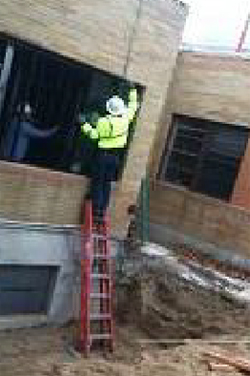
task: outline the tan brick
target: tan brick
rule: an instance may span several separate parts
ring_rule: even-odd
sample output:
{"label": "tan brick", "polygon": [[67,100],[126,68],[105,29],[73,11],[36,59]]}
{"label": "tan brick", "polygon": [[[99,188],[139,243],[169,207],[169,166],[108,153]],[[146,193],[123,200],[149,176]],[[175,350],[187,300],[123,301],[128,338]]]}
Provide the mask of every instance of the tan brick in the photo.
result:
{"label": "tan brick", "polygon": [[[19,0],[1,0],[0,25],[0,32],[9,33],[18,37],[66,56],[122,76],[127,55],[128,47],[128,38],[134,25],[138,4],[137,0],[31,0],[27,1]],[[120,184],[116,194],[116,198],[119,215],[117,217],[117,228],[123,229],[125,219],[126,205],[136,199],[141,179],[144,175],[159,119],[176,58],[187,13],[187,7],[174,0],[152,0],[144,2],[141,17],[136,27],[128,74],[128,79],[141,83],[146,89],[145,100],[130,151],[132,156],[128,158],[123,178],[127,186],[133,186],[126,195]],[[44,183],[37,187],[32,185],[28,177],[25,178],[25,185],[24,192],[19,191],[14,198],[13,193],[6,202],[15,202],[18,208],[14,214],[10,205],[1,205],[2,200],[0,191],[0,207],[3,216],[20,219],[28,217],[30,221],[41,221],[63,223],[75,223],[86,181],[79,181],[71,190],[70,202],[66,192],[70,189],[68,184],[55,187],[49,179],[51,173],[47,173],[47,179],[48,189],[43,189]],[[6,177],[0,166],[0,181],[3,181],[3,191],[6,184]],[[63,191],[58,193],[58,199],[53,203],[55,189]],[[13,176],[13,181],[24,181],[21,176]],[[29,208],[27,196],[31,201],[34,208]],[[37,178],[41,180],[40,175],[44,176],[38,168]],[[63,206],[63,201],[71,203],[71,211],[68,205]],[[35,203],[38,194],[41,203]],[[20,175],[26,172],[22,168]],[[61,175],[63,181],[66,175]],[[146,142],[147,148],[143,147]]]}
{"label": "tan brick", "polygon": [[[166,183],[154,182],[154,187],[150,192],[150,220],[154,223],[170,226],[185,234],[188,234],[210,242],[218,246],[235,250],[245,256],[250,257],[250,230],[249,213],[241,209],[202,195],[186,191],[177,187],[169,186]],[[177,203],[180,203],[178,207]]]}

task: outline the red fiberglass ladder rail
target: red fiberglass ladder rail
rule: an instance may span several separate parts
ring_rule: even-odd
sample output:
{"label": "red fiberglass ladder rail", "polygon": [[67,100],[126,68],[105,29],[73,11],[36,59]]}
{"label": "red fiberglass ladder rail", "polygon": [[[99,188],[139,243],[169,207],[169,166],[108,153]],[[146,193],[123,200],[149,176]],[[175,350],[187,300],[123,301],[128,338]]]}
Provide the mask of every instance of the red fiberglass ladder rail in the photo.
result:
{"label": "red fiberglass ladder rail", "polygon": [[110,226],[108,216],[107,216],[95,226],[94,221],[91,201],[88,201],[85,206],[85,219],[82,227],[81,248],[81,300],[80,349],[88,355],[92,347],[96,344],[112,351],[114,344],[113,302],[114,289],[113,276],[113,269],[111,253],[110,236]]}

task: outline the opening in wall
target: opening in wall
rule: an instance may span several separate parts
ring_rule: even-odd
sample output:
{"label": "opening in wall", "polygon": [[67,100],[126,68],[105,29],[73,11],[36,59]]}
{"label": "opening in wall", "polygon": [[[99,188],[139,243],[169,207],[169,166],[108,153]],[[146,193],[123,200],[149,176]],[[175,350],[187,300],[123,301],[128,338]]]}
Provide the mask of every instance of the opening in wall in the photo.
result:
{"label": "opening in wall", "polygon": [[47,314],[50,304],[51,298],[53,294],[57,275],[59,268],[55,266],[18,265],[0,265],[0,315],[29,314]]}
{"label": "opening in wall", "polygon": [[[62,171],[90,175],[92,160],[97,146],[95,142],[88,139],[81,134],[79,119],[79,114],[84,114],[84,118],[89,121],[98,114],[100,116],[106,113],[106,101],[114,94],[121,96],[126,102],[129,91],[130,83],[122,78],[97,69],[88,65],[64,58],[56,53],[50,52],[27,43],[2,36],[0,40],[0,158],[9,161],[13,161]],[[127,150],[122,150],[120,157],[121,161],[120,169],[121,174]],[[142,86],[134,84],[138,90],[139,94],[142,94]],[[132,136],[135,123],[129,128]]]}
{"label": "opening in wall", "polygon": [[244,154],[249,135],[249,130],[242,126],[236,126],[180,115],[174,115],[169,135],[163,155],[161,160],[158,178],[183,186],[193,191],[199,192],[217,198],[229,201],[232,193],[239,169],[242,158]]}

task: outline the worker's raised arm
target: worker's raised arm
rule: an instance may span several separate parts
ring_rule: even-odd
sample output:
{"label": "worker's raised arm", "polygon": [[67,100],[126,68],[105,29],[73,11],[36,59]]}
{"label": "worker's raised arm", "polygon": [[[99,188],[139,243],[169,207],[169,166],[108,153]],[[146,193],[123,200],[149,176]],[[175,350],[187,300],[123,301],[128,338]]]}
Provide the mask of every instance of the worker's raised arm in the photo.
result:
{"label": "worker's raised arm", "polygon": [[131,89],[129,93],[128,113],[128,116],[129,122],[133,121],[133,120],[138,108],[138,99],[137,90],[135,89]]}

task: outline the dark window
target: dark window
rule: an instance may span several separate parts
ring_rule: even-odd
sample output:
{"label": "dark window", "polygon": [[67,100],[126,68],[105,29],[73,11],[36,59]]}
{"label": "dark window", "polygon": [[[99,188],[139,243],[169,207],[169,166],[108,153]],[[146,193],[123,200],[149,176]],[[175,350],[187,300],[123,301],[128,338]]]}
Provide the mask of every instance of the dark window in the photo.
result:
{"label": "dark window", "polygon": [[214,122],[207,120],[178,115],[174,115],[172,124],[166,147],[162,157],[159,173],[159,178],[173,183],[185,186],[191,190],[206,194],[210,196],[226,200],[229,200],[234,187],[235,180],[238,172],[240,163],[245,151],[246,144],[248,139],[248,130],[241,126],[235,126]]}
{"label": "dark window", "polygon": [[[80,113],[84,114],[86,120],[91,122],[94,112],[101,116],[106,114],[106,101],[113,94],[119,95],[126,101],[128,97],[129,82],[122,78],[97,69],[88,65],[77,62],[18,40],[9,39],[3,36],[0,40],[0,159],[2,159],[69,172],[81,173],[87,175],[91,174],[92,162],[97,147],[96,143],[82,136],[78,119]],[[124,149],[121,153],[121,169],[127,152]],[[29,110],[29,117],[27,113],[27,103]],[[138,90],[143,90],[139,85]]]}
{"label": "dark window", "polygon": [[55,283],[58,272],[58,268],[53,266],[19,265],[0,265],[0,315],[27,314],[47,314],[50,305],[50,301],[54,292]]}

